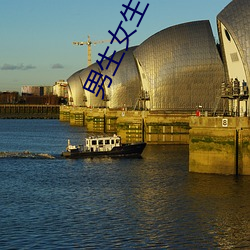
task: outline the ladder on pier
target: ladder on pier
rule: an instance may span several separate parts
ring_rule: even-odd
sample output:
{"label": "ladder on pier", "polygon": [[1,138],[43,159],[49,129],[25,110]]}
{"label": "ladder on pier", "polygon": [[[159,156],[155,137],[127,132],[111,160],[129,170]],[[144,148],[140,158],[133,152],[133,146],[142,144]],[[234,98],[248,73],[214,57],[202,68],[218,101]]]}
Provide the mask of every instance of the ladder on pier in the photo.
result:
{"label": "ladder on pier", "polygon": [[216,114],[216,112],[218,108],[221,98],[221,89],[220,89],[218,90],[217,90],[215,102],[213,110],[213,113],[212,113],[214,117]]}

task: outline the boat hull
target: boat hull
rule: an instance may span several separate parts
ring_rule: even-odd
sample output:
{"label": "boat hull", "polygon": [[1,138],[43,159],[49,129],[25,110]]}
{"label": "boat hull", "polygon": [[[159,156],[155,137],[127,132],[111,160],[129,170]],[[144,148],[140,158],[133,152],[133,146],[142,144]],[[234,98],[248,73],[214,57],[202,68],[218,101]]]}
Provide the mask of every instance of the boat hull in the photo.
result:
{"label": "boat hull", "polygon": [[115,147],[110,151],[98,151],[94,152],[88,151],[73,151],[69,152],[67,151],[62,153],[62,156],[66,158],[84,158],[103,157],[136,157],[141,156],[142,153],[146,145],[146,143],[142,142],[141,143],[125,144],[121,146],[117,147]]}

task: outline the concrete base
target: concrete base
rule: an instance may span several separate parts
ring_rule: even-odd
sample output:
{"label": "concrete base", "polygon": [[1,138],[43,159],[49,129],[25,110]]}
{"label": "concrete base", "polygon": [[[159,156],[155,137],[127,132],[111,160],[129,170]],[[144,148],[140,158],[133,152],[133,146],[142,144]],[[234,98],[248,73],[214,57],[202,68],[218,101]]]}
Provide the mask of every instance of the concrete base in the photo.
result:
{"label": "concrete base", "polygon": [[250,175],[250,119],[245,117],[216,118],[210,117],[190,117],[190,127],[191,127],[189,135],[189,172],[207,173],[233,175]]}
{"label": "concrete base", "polygon": [[72,108],[68,106],[60,106],[60,108],[59,117],[60,121],[65,122],[70,122],[70,113]]}
{"label": "concrete base", "polygon": [[77,107],[61,106],[60,111],[60,121],[69,121],[71,126],[86,126],[88,132],[109,133],[111,134],[116,133],[122,137],[123,142],[134,142],[143,141],[143,140],[149,144],[188,144],[189,140],[189,115],[177,115],[157,114],[146,111],[111,110],[107,109]]}

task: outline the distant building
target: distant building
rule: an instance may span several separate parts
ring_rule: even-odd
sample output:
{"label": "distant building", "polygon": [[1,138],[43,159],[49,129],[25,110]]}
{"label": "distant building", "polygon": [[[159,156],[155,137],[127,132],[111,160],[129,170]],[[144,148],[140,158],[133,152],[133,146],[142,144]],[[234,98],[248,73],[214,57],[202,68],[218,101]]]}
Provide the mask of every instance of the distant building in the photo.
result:
{"label": "distant building", "polygon": [[39,96],[52,95],[53,93],[53,87],[51,86],[23,86],[22,85],[21,90],[22,95],[32,95]]}
{"label": "distant building", "polygon": [[60,99],[57,95],[53,95],[53,87],[51,86],[22,86],[21,91],[21,95],[22,95],[19,101],[20,103],[25,104],[44,105],[57,105],[61,103]]}
{"label": "distant building", "polygon": [[17,104],[19,101],[19,93],[17,92],[0,92],[0,104]]}
{"label": "distant building", "polygon": [[22,104],[37,105],[57,105],[61,102],[60,101],[59,97],[58,97],[54,95],[48,95],[40,96],[30,95],[32,96],[26,95],[28,96],[22,96],[21,102]]}
{"label": "distant building", "polygon": [[68,98],[68,85],[67,81],[61,80],[60,80],[56,82],[55,83],[53,87],[53,95],[55,95],[59,97]]}
{"label": "distant building", "polygon": [[53,95],[53,86],[44,86],[40,88],[44,90],[42,92],[43,96],[46,96]]}
{"label": "distant building", "polygon": [[21,89],[21,94],[24,95],[33,95],[40,96],[40,87],[36,86],[22,86]]}

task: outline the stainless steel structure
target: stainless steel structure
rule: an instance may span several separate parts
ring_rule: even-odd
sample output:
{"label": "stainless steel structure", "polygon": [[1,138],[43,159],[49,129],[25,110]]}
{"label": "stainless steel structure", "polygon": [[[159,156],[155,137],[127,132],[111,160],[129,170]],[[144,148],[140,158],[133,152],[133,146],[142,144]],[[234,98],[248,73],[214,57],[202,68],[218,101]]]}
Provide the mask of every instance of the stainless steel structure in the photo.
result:
{"label": "stainless steel structure", "polygon": [[69,105],[78,106],[85,106],[86,98],[85,93],[82,86],[80,78],[80,73],[82,70],[82,69],[76,72],[67,79],[68,85]]}
{"label": "stainless steel structure", "polygon": [[[236,78],[238,79],[243,89],[242,81],[246,81],[249,87],[250,79],[250,4],[249,0],[234,0],[228,5],[218,14],[217,18],[217,22],[220,41],[221,42],[223,59],[225,65],[226,71],[226,76],[227,83],[229,83]],[[250,115],[250,106],[248,101],[248,108],[246,100],[242,101],[239,108],[237,108],[237,104],[235,100],[233,100],[231,105],[233,106],[231,110],[239,110],[241,116],[246,114]]]}
{"label": "stainless steel structure", "polygon": [[[76,106],[99,107],[106,107],[114,109],[124,108],[128,108],[130,109],[134,108],[140,95],[141,91],[141,83],[139,75],[136,64],[134,59],[133,52],[135,50],[136,46],[128,49],[128,51],[124,50],[116,52],[116,53],[113,59],[115,61],[119,61],[123,53],[126,53],[114,77],[113,74],[118,64],[112,63],[106,71],[106,67],[109,62],[108,60],[104,60],[102,64],[104,70],[101,70],[100,66],[96,63],[95,63],[84,69],[80,70],[75,73],[67,80],[69,85],[69,96],[73,98],[69,98],[72,102],[69,104]],[[107,85],[110,83],[105,81],[105,96],[103,101],[102,99],[102,90],[96,98],[96,94],[98,90],[98,85],[95,91],[95,94],[87,90],[83,89],[83,87],[88,77],[91,70],[101,73],[103,76],[102,81],[106,74],[112,79],[112,83],[109,89]],[[114,52],[110,48],[110,52]],[[101,84],[101,81],[98,83]]]}
{"label": "stainless steel structure", "polygon": [[[123,53],[125,53],[125,55],[115,75],[116,76],[112,76],[118,64],[112,63],[106,71],[106,67],[109,62],[108,60],[104,60],[102,64],[104,70],[101,70],[100,66],[96,63],[95,63],[84,69],[77,72],[71,76],[68,80],[71,95],[73,98],[73,105],[77,106],[98,107],[108,107],[113,109],[122,108],[133,108],[135,105],[139,97],[141,89],[141,83],[139,75],[134,58],[133,53],[136,47],[132,47],[127,50],[129,51],[124,50],[116,52],[113,60],[119,61]],[[105,81],[105,96],[103,101],[102,99],[102,90],[96,98],[96,94],[98,90],[98,85],[94,94],[87,90],[83,89],[83,87],[88,77],[91,70],[101,73],[103,76],[102,81],[106,74],[112,79],[112,83],[109,89],[107,85],[110,83]],[[98,83],[101,84],[101,81]]]}
{"label": "stainless steel structure", "polygon": [[104,69],[101,73],[108,76],[112,78],[112,84],[110,88],[106,88],[106,91],[108,99],[107,107],[111,108],[115,108],[115,109],[123,107],[128,108],[133,108],[135,105],[139,97],[141,89],[141,83],[139,75],[134,58],[133,52],[136,48],[136,46],[128,49],[128,51],[125,50],[119,51],[115,54],[114,59],[115,61],[119,61],[123,53],[125,53],[125,55],[115,75],[116,76],[112,76],[117,66],[115,63],[111,63],[108,69],[105,69],[108,62],[107,60],[103,61],[102,65]]}
{"label": "stainless steel structure", "polygon": [[[200,106],[204,110],[213,110],[221,84],[225,79],[225,74],[223,65],[215,43],[209,21],[198,21],[177,25],[163,30],[150,37],[139,46],[129,48],[128,51],[123,50],[116,53],[113,59],[118,62],[125,51],[125,55],[115,76],[112,76],[117,66],[115,63],[111,63],[108,69],[105,69],[109,61],[105,59],[102,64],[103,71],[97,63],[91,65],[87,68],[79,71],[74,74],[67,80],[69,84],[69,94],[73,100],[72,104],[78,106],[120,108],[124,107],[129,108],[134,108],[138,103],[139,97],[149,110],[160,110],[173,112],[178,111],[185,112],[194,110]],[[102,93],[97,97],[92,93],[82,88],[91,70],[92,69],[112,78],[112,84],[110,88],[105,87],[105,100],[101,99]],[[110,45],[110,55],[113,52]],[[149,98],[140,98],[143,96]]]}
{"label": "stainless steel structure", "polygon": [[150,100],[146,106],[152,110],[179,111],[184,111],[195,110],[199,105],[205,110],[211,110],[214,105],[217,91],[224,80],[224,68],[216,46],[209,21],[197,21],[195,22],[185,23],[168,28],[161,31],[152,36],[142,43],[134,52],[141,78],[143,89],[149,93]]}
{"label": "stainless steel structure", "polygon": [[[84,92],[85,98],[85,106],[90,107],[106,107],[106,97],[103,101],[102,98],[102,94],[101,91],[97,97],[95,92],[95,94],[87,90],[83,89],[83,87],[88,77],[91,70],[93,70],[97,72],[101,72],[97,63],[94,63],[85,69],[81,71],[79,77],[80,77],[81,87]],[[96,89],[96,93],[98,90],[98,86]],[[101,85],[101,80],[100,83]],[[106,95],[106,90],[105,93]]]}

